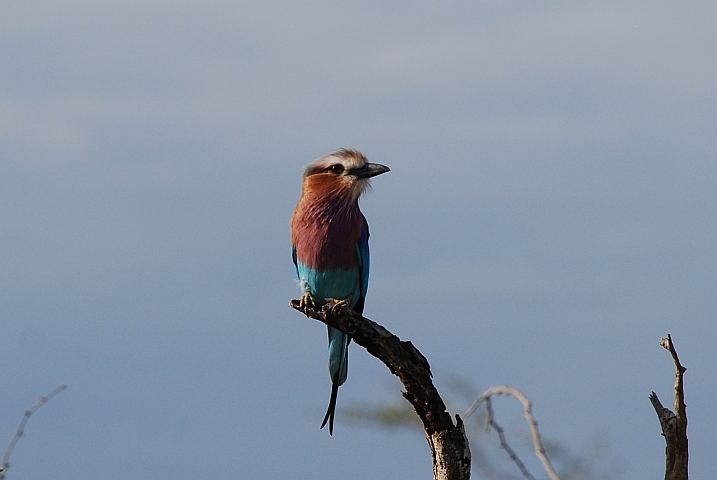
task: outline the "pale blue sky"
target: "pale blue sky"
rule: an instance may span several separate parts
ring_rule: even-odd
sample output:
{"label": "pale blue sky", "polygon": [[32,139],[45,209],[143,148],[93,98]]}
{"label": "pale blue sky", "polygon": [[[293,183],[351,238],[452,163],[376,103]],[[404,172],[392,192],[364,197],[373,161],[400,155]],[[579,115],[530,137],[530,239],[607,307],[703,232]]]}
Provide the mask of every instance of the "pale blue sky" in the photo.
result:
{"label": "pale blue sky", "polygon": [[[716,336],[717,212],[717,6],[712,2],[359,2],[27,2],[0,5],[0,386],[0,446],[9,441],[24,410],[63,381],[69,388],[36,414],[16,449],[8,479],[185,478],[431,478],[429,449],[421,435],[361,428],[345,422],[340,408],[359,402],[399,401],[399,391],[386,369],[354,344],[348,382],[341,390],[334,438],[318,429],[330,394],[324,327],[289,309],[288,300],[298,294],[290,253],[289,220],[299,194],[303,166],[341,147],[356,148],[393,171],[376,179],[361,205],[371,225],[372,273],[365,314],[416,345],[430,360],[439,389],[458,374],[480,388],[509,383],[528,394],[545,435],[579,449],[597,435],[609,438],[613,460],[622,462],[623,479],[660,478],[664,467],[664,442],[647,395],[655,389],[665,404],[672,403],[673,364],[657,341],[671,332],[685,366],[692,477],[707,478],[715,471]],[[521,428],[519,407],[508,402],[496,404],[506,424]],[[541,473],[528,448],[525,455],[535,474]]]}

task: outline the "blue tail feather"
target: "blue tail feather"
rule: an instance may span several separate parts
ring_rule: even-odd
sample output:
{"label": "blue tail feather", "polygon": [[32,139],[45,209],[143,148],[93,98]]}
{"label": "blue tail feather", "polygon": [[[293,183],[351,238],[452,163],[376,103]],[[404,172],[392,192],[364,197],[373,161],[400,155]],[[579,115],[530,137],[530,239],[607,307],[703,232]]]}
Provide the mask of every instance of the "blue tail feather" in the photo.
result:
{"label": "blue tail feather", "polygon": [[346,380],[348,371],[348,345],[350,341],[350,337],[341,331],[332,327],[328,327],[329,351],[329,370],[332,381],[332,390],[329,405],[324,419],[321,425],[322,430],[328,421],[329,424],[329,433],[332,435],[338,389]]}
{"label": "blue tail feather", "polygon": [[329,356],[329,371],[332,382],[337,383],[339,386],[346,382],[348,370],[348,352],[349,336],[337,329],[328,326]]}

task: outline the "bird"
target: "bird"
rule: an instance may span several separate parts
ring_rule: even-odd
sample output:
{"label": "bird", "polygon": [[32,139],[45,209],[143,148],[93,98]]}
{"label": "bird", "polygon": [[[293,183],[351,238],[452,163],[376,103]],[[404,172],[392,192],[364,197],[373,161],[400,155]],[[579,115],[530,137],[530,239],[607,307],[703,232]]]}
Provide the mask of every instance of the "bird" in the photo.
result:
{"label": "bird", "polygon": [[[305,311],[334,300],[340,308],[345,306],[362,315],[368,286],[370,262],[369,253],[369,226],[359,207],[358,200],[370,187],[369,178],[391,171],[387,166],[369,162],[364,154],[356,150],[342,149],[316,160],[304,168],[302,193],[291,219],[292,256],[302,293],[299,306]],[[332,435],[338,389],[346,381],[348,370],[348,347],[351,337],[337,329],[328,326],[328,364],[332,387],[328,409],[320,428],[324,428],[328,420],[330,436]]]}

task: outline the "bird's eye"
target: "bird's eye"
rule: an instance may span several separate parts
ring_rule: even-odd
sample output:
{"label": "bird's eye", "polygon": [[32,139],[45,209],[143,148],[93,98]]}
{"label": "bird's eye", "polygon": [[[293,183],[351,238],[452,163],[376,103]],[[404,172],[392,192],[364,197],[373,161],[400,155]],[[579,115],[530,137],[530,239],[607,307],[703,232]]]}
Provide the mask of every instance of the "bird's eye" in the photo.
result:
{"label": "bird's eye", "polygon": [[342,173],[344,170],[344,169],[343,165],[339,164],[335,164],[331,166],[327,169],[332,173],[333,173],[337,175]]}

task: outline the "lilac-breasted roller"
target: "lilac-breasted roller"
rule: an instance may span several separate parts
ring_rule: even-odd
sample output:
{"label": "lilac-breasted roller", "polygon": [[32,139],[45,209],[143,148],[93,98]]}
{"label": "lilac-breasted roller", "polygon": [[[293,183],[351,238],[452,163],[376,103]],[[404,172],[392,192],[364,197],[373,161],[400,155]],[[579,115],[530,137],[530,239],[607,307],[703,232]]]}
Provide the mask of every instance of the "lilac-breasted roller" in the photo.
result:
{"label": "lilac-breasted roller", "polygon": [[[305,308],[322,304],[331,299],[342,302],[362,315],[368,285],[369,267],[368,225],[358,206],[359,197],[369,188],[369,178],[390,171],[386,166],[367,162],[366,156],[357,151],[344,149],[321,158],[306,167],[304,171],[302,194],[291,219],[293,259],[303,292],[300,305]],[[329,431],[332,436],[338,389],[347,379],[349,335],[328,326],[329,371],[332,383],[332,389],[328,409],[321,428],[329,421]]]}

